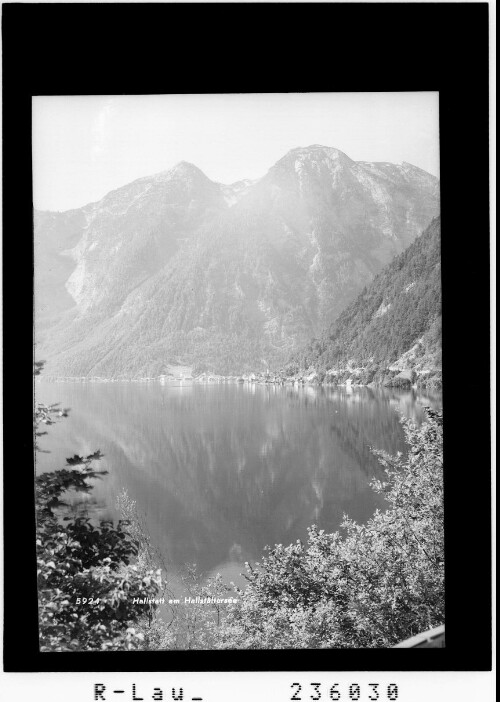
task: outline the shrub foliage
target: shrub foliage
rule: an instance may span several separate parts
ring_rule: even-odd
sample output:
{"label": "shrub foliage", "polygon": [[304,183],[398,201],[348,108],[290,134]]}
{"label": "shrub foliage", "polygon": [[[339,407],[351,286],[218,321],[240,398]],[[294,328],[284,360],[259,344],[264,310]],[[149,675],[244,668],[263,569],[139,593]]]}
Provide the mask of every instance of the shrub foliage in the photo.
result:
{"label": "shrub foliage", "polygon": [[[125,520],[115,525],[107,520],[95,526],[88,517],[69,518],[65,496],[70,491],[87,492],[92,489],[92,481],[101,477],[106,471],[97,471],[93,465],[102,457],[99,451],[86,457],[75,456],[67,459],[67,468],[35,476],[35,488],[37,527],[36,545],[39,612],[39,642],[41,651],[123,650],[141,648],[144,637],[139,628],[143,610],[133,602],[134,597],[154,599],[161,585],[161,571],[148,570],[135,563],[138,551],[138,543],[129,532]],[[35,437],[41,435],[40,424],[52,424],[57,416],[67,416],[56,407],[37,404],[35,408]]]}
{"label": "shrub foliage", "polygon": [[390,456],[382,452],[376,452],[385,469],[386,480],[372,482],[374,490],[384,494],[388,504],[387,511],[379,511],[363,526],[346,517],[339,532],[330,534],[311,526],[306,543],[298,542],[287,546],[275,545],[255,567],[246,564],[248,587],[240,593],[241,605],[229,608],[219,639],[221,646],[229,648],[316,648],[385,647],[444,622],[444,548],[442,456],[442,414],[428,409],[426,422],[419,428],[406,419],[402,420],[409,448],[408,455]]}

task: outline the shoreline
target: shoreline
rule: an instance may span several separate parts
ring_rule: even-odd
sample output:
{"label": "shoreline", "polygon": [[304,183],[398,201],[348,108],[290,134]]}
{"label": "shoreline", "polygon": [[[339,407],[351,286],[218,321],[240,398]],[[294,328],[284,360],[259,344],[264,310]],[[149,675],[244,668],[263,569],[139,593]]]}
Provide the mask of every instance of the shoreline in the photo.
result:
{"label": "shoreline", "polygon": [[220,384],[247,385],[266,385],[296,387],[324,387],[333,388],[337,387],[354,388],[384,388],[400,390],[417,390],[422,388],[433,389],[437,391],[442,391],[442,382],[431,377],[426,383],[425,378],[418,377],[412,381],[405,378],[405,382],[394,382],[394,379],[386,378],[380,381],[367,383],[353,381],[349,378],[341,382],[331,382],[324,380],[320,381],[315,378],[270,377],[256,376],[227,376],[203,374],[195,377],[167,377],[163,376],[134,378],[105,378],[93,376],[89,377],[55,376],[45,376],[41,374],[37,377],[36,382],[64,383],[131,383],[168,385],[178,383],[211,385]]}

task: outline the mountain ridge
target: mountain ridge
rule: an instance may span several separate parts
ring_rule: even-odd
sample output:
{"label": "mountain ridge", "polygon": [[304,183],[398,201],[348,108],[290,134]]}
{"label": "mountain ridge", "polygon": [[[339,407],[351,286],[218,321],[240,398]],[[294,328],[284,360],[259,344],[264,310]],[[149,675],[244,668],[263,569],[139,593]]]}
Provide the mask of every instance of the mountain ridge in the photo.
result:
{"label": "mountain ridge", "polygon": [[103,375],[114,377],[160,374],[165,365],[175,360],[218,372],[256,370],[283,362],[294,350],[329,324],[382,267],[411,243],[439,209],[439,185],[436,177],[392,164],[358,164],[337,149],[318,145],[291,150],[260,178],[224,185],[211,180],[196,166],[183,160],[168,170],[140,178],[114,190],[95,203],[61,213],[35,211],[35,305],[38,352],[47,360],[47,373],[72,376]]}

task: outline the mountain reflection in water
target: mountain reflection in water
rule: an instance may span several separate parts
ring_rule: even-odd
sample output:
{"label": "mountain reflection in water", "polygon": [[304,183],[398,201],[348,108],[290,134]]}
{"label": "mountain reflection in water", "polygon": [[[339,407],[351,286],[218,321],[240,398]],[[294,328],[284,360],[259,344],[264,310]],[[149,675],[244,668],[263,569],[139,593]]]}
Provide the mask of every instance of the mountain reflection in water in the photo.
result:
{"label": "mountain reflection in water", "polygon": [[307,527],[314,524],[330,532],[337,529],[345,513],[359,521],[366,521],[385,501],[368,486],[371,479],[384,473],[369,447],[393,452],[406,450],[397,410],[418,422],[423,420],[423,404],[440,407],[440,396],[424,396],[418,393],[364,388],[329,388],[223,384],[45,383],[36,384],[36,400],[44,403],[59,402],[70,409],[69,417],[52,426],[39,443],[48,453],[37,453],[37,472],[60,469],[68,456],[101,450],[105,454],[99,465],[110,473],[96,483],[87,504],[95,516],[118,519],[114,501],[124,487],[145,519],[154,545],[160,549],[170,568],[176,571],[185,563],[196,563],[201,573],[221,572],[231,579],[241,571],[243,562],[259,560],[265,545],[286,544],[306,536]]}

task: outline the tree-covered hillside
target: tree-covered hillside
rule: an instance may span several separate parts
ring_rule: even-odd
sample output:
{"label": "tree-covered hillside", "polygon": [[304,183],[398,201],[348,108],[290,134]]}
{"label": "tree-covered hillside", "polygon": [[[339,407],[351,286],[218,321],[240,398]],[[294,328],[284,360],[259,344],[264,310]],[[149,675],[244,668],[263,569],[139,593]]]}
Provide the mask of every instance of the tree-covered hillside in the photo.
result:
{"label": "tree-covered hillside", "polygon": [[393,260],[360,294],[344,311],[323,335],[321,339],[315,339],[301,352],[294,356],[288,370],[315,369],[320,379],[342,382],[350,378],[352,382],[383,382],[403,385],[413,381],[441,383],[441,277],[440,254],[440,218],[436,217],[409,248]]}

